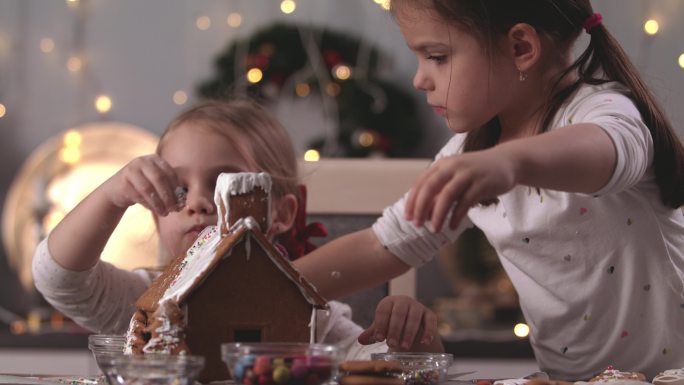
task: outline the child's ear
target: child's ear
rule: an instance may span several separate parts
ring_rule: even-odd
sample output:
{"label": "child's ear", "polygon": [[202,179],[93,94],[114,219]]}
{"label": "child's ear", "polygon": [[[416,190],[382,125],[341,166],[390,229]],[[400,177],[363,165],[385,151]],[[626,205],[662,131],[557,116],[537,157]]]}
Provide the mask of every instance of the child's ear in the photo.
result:
{"label": "child's ear", "polygon": [[271,212],[272,220],[272,224],[270,233],[274,236],[287,232],[294,224],[298,208],[298,202],[296,196],[293,194],[287,194],[284,196],[273,200]]}
{"label": "child's ear", "polygon": [[525,23],[518,23],[511,27],[507,35],[507,40],[509,51],[518,71],[523,72],[527,72],[539,61],[541,54],[541,38],[534,27]]}

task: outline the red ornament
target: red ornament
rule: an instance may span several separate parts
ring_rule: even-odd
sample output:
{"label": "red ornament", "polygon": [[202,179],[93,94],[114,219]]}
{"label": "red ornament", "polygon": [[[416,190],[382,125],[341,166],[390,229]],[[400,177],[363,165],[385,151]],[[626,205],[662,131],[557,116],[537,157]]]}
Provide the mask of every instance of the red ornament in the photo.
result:
{"label": "red ornament", "polygon": [[258,54],[254,56],[254,62],[255,66],[263,70],[267,68],[269,64],[270,60],[269,59],[266,55],[260,54]]}
{"label": "red ornament", "polygon": [[390,150],[391,146],[391,140],[388,136],[384,135],[377,135],[374,148],[384,153],[386,153]]}
{"label": "red ornament", "polygon": [[306,187],[300,184],[300,192],[301,198],[293,227],[287,233],[283,234],[279,237],[279,242],[285,249],[290,259],[294,260],[314,250],[317,247],[308,239],[311,237],[324,237],[328,235],[328,230],[320,223],[316,222],[306,225]]}
{"label": "red ornament", "polygon": [[325,62],[328,68],[330,69],[336,65],[341,62],[341,56],[338,52],[334,50],[326,49],[327,50],[323,50],[322,55]]}

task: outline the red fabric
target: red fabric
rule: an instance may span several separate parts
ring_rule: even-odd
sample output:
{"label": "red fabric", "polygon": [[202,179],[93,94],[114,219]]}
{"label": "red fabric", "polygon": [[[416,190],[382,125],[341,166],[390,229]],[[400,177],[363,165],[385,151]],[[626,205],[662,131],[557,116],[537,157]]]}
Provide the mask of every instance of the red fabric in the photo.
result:
{"label": "red fabric", "polygon": [[283,246],[292,261],[316,249],[316,246],[308,239],[311,237],[324,237],[328,235],[328,231],[321,223],[317,222],[306,224],[306,202],[307,194],[305,185],[300,185],[300,194],[301,198],[299,202],[297,212],[293,226],[287,233],[282,234],[279,238],[279,243]]}
{"label": "red fabric", "polygon": [[602,16],[601,14],[597,12],[598,13],[594,13],[583,23],[583,27],[587,33],[591,33],[591,30],[597,26],[601,25],[602,23]]}

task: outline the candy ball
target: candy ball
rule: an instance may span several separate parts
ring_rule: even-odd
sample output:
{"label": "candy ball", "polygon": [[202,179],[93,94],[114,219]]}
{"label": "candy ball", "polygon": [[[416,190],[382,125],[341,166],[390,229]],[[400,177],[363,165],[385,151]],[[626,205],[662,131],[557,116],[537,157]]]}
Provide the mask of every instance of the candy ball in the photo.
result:
{"label": "candy ball", "polygon": [[290,379],[291,375],[290,371],[286,366],[282,365],[279,365],[274,367],[273,372],[273,381],[278,384],[282,384],[286,382]]}

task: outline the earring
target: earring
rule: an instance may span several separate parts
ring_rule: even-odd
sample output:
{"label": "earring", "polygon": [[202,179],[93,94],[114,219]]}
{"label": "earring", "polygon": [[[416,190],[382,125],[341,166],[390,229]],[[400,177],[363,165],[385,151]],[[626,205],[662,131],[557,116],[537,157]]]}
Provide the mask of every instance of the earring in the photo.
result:
{"label": "earring", "polygon": [[520,82],[527,80],[528,76],[528,74],[522,71],[520,71],[519,74],[519,81],[522,81]]}

